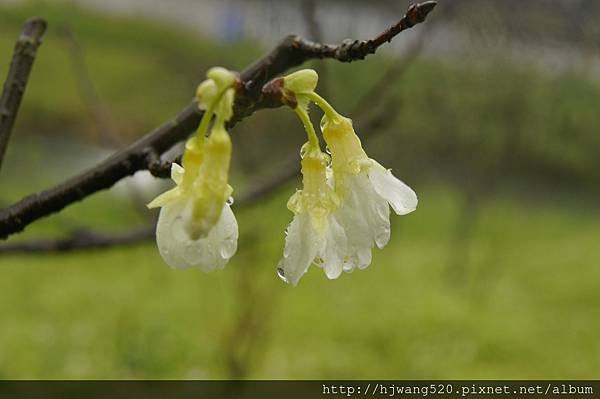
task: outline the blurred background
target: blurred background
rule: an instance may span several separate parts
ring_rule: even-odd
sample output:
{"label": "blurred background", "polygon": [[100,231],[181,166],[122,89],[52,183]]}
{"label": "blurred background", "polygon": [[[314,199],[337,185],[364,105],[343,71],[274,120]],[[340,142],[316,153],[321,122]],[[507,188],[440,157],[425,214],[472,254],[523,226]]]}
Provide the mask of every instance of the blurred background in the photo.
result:
{"label": "blurred background", "polygon": [[[197,270],[170,270],[160,258],[153,239],[104,249],[51,253],[0,253],[0,378],[180,378],[339,379],[596,378],[600,358],[600,207],[599,203],[600,107],[600,2],[590,0],[442,0],[424,24],[402,34],[365,61],[348,64],[321,62],[305,65],[317,68],[321,77],[319,89],[341,112],[352,117],[369,155],[387,167],[419,193],[419,209],[406,217],[393,217],[392,241],[385,249],[375,251],[371,267],[328,281],[321,270],[313,266],[295,289],[278,280],[275,270],[284,245],[284,230],[292,217],[285,204],[299,183],[298,177],[251,205],[234,204],[240,227],[239,252],[223,271],[205,274]],[[0,205],[5,206],[78,173],[172,117],[189,102],[208,68],[216,64],[240,71],[290,32],[334,44],[347,37],[368,39],[397,21],[406,10],[408,1],[144,0],[0,1],[0,77],[6,77],[14,43],[26,18],[39,14],[50,23],[31,76],[0,177]],[[170,183],[140,174],[32,225],[8,243],[67,237],[85,232],[123,233],[148,226],[156,216],[143,205]],[[297,166],[304,132],[292,112],[283,108],[259,112],[233,128],[234,152],[231,180],[237,197]]]}

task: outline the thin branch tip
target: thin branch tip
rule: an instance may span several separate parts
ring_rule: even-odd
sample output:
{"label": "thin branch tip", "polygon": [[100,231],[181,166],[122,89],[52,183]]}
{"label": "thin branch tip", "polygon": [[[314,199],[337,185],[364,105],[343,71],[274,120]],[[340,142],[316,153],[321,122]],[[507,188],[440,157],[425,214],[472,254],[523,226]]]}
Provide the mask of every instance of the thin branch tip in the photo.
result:
{"label": "thin branch tip", "polygon": [[46,31],[48,25],[46,20],[41,17],[31,17],[24,23],[22,35],[28,37],[40,39]]}
{"label": "thin branch tip", "polygon": [[416,6],[419,10],[420,17],[424,22],[424,20],[431,11],[437,6],[438,2],[434,0],[430,0],[432,1],[426,1],[421,3],[417,3]]}
{"label": "thin branch tip", "polygon": [[47,23],[42,17],[35,17],[28,19],[24,24],[20,36],[16,42],[12,58],[8,72],[2,91],[0,98],[0,168],[3,162],[12,131],[22,100],[33,65],[38,48],[41,44],[41,39],[47,28]]}

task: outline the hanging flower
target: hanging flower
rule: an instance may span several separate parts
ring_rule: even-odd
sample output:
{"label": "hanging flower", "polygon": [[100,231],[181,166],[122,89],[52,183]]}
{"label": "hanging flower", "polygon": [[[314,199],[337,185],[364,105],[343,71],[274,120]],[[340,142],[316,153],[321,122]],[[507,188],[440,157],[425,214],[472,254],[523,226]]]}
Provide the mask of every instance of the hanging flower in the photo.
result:
{"label": "hanging flower", "polygon": [[413,190],[373,159],[369,158],[363,149],[360,140],[354,131],[351,120],[338,114],[326,113],[322,121],[322,132],[332,156],[332,179],[335,185],[336,193],[340,196],[341,204],[336,214],[348,237],[349,254],[343,269],[350,271],[357,267],[364,268],[371,263],[371,248],[375,245],[382,249],[388,242],[390,238],[389,204],[398,215],[405,215],[415,210],[417,206],[417,196]]}
{"label": "hanging flower", "polygon": [[[187,141],[182,161],[183,166],[172,164],[171,176],[177,187],[160,195],[148,204],[149,208],[161,207],[156,234],[159,251],[166,263],[176,268],[198,267],[205,271],[222,268],[237,250],[238,228],[236,220],[230,207],[232,189],[228,184],[228,178],[231,153],[231,141],[224,124],[232,115],[235,75],[222,68],[212,68],[207,74],[208,79],[199,86],[197,93],[199,107],[205,111],[197,133]],[[214,115],[215,119],[209,137],[205,137],[211,120]]]}
{"label": "hanging flower", "polygon": [[[302,168],[304,188],[293,196],[288,204],[295,216],[287,231],[284,256],[279,265],[280,276],[295,285],[313,262],[322,266],[329,278],[337,278],[343,270],[349,272],[357,268],[365,268],[371,264],[371,251],[374,246],[382,248],[389,242],[390,234],[389,205],[401,216],[416,210],[417,197],[414,191],[374,160],[366,155],[349,119],[342,116],[326,101],[315,92],[319,76],[312,70],[301,70],[274,81],[266,86],[266,92],[293,108],[302,121],[309,137],[307,154],[302,161]],[[308,104],[314,101],[324,112],[321,129],[331,155],[331,163],[327,163],[327,157],[321,153],[317,136],[308,117]]]}
{"label": "hanging flower", "polygon": [[340,276],[344,259],[347,249],[347,244],[345,232],[334,216],[339,201],[331,186],[327,183],[326,174],[327,156],[308,142],[304,148],[302,161],[303,189],[296,192],[290,199],[287,207],[294,213],[294,217],[287,229],[286,235],[284,254],[278,266],[278,272],[281,278],[285,281],[295,286],[311,264],[315,264],[323,268],[328,278],[334,279]]}
{"label": "hanging flower", "polygon": [[189,223],[193,218],[194,196],[181,189],[184,172],[182,166],[172,163],[171,177],[178,186],[167,193],[172,195],[159,197],[152,202],[149,207],[162,207],[160,213],[157,225],[156,236],[159,252],[166,263],[174,268],[182,268],[197,267],[205,271],[210,271],[223,268],[228,261],[235,253],[237,249],[238,229],[237,222],[228,201],[221,206],[219,218],[204,237],[193,239],[189,232]]}

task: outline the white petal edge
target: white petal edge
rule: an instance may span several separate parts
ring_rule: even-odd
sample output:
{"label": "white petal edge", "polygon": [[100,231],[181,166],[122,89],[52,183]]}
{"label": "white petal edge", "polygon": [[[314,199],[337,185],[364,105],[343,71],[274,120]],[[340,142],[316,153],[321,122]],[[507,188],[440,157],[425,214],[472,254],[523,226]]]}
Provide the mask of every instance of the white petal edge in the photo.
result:
{"label": "white petal edge", "polygon": [[393,175],[390,170],[385,169],[384,167],[376,163],[369,170],[368,175],[375,191],[390,204],[394,211],[399,215],[405,215],[412,212],[417,208],[418,200],[416,193],[407,185]]}
{"label": "white petal edge", "polygon": [[319,256],[323,261],[321,265],[326,275],[330,279],[337,279],[341,274],[343,270],[344,259],[348,250],[347,238],[344,230],[340,224],[336,221],[335,217],[331,216],[328,219],[328,227],[326,237],[326,241]]}
{"label": "white petal edge", "polygon": [[171,179],[178,185],[182,183],[184,172],[184,168],[178,164],[174,162],[171,165]]}
{"label": "white petal edge", "polygon": [[287,229],[287,234],[285,242],[284,254],[277,267],[282,270],[284,280],[294,286],[296,286],[301,278],[313,262],[319,250],[320,241],[317,232],[313,229],[310,217],[307,213],[296,214]]}

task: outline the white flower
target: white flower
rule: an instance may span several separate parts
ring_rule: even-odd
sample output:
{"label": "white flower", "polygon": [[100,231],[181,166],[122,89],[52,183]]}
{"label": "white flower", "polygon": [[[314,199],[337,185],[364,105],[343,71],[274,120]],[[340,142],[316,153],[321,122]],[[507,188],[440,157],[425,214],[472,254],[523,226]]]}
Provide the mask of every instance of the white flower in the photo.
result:
{"label": "white flower", "polygon": [[183,180],[184,168],[174,163],[171,172],[171,176],[177,187],[153,201],[152,206],[162,206],[157,224],[156,235],[157,243],[161,256],[167,264],[174,268],[182,268],[197,267],[205,271],[210,271],[223,268],[228,261],[237,251],[238,225],[229,203],[224,203],[217,222],[208,232],[205,236],[193,240],[188,231],[188,226],[192,216],[194,201],[192,195],[185,195],[180,186]]}
{"label": "white flower", "polygon": [[[383,248],[390,239],[389,205],[399,216],[415,211],[418,202],[415,192],[378,163],[367,156],[352,126],[351,120],[338,114],[329,103],[314,91],[318,82],[318,74],[312,70],[301,70],[273,82],[266,92],[279,95],[282,102],[291,106],[301,120],[309,138],[308,150],[302,160],[303,190],[297,192],[288,203],[288,208],[294,212],[295,216],[287,231],[284,255],[279,265],[278,272],[281,278],[295,286],[312,263],[321,266],[330,279],[338,278],[343,271],[350,272],[356,268],[362,269],[370,265],[373,246]],[[319,141],[308,115],[308,105],[313,102],[325,112],[321,125],[322,132],[331,154],[331,165],[319,148]]]}
{"label": "white flower", "polygon": [[[196,134],[187,141],[182,159],[183,167],[176,164],[172,164],[171,175],[176,187],[160,195],[148,204],[149,208],[162,207],[157,225],[156,235],[159,251],[166,263],[175,268],[200,267],[204,272],[222,268],[237,250],[238,228],[237,223],[229,204],[229,200],[232,190],[228,183],[228,177],[232,150],[231,140],[225,128],[225,122],[231,118],[235,91],[233,87],[236,80],[235,74],[223,68],[216,67],[208,71],[206,80],[197,89],[198,106],[205,111]],[[213,115],[215,120],[210,131],[210,136],[206,137]]]}
{"label": "white flower", "polygon": [[353,130],[351,120],[340,116],[334,119],[324,116],[322,124],[323,135],[332,155],[332,182],[341,201],[340,206],[335,215],[346,233],[348,242],[348,252],[344,265],[344,271],[351,271],[355,268],[366,268],[371,262],[371,247],[376,246],[381,249],[387,244],[390,238],[389,203],[398,215],[405,215],[415,210],[418,202],[415,192],[381,165],[368,157],[362,148],[360,140]]}
{"label": "white flower", "polygon": [[327,160],[325,155],[319,150],[314,148],[307,152],[302,160],[303,190],[297,191],[290,199],[287,206],[295,215],[287,230],[284,253],[278,267],[278,272],[281,278],[285,281],[295,286],[303,275],[313,263],[323,268],[328,278],[333,279],[338,278],[343,270],[343,264],[347,249],[347,242],[345,232],[334,216],[334,212],[337,207],[338,200],[333,190],[328,184],[325,176]]}

